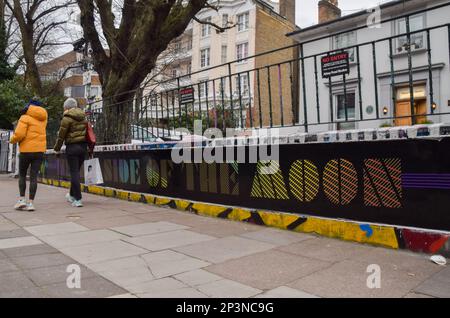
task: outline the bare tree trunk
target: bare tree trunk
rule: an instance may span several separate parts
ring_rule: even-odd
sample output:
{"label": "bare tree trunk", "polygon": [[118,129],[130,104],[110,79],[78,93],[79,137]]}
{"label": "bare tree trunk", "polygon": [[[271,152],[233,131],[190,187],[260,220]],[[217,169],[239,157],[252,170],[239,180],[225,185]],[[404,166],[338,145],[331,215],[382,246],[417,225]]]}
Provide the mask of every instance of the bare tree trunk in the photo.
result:
{"label": "bare tree trunk", "polygon": [[[181,35],[192,20],[202,23],[210,24],[218,30],[223,31],[231,27],[224,28],[209,22],[202,22],[194,17],[204,6],[219,10],[205,0],[169,0],[165,1],[143,0],[123,0],[121,19],[118,28],[115,22],[115,14],[112,1],[102,0],[77,0],[81,13],[80,20],[84,33],[84,37],[91,46],[95,69],[99,74],[103,89],[105,128],[105,140],[121,143],[130,141],[131,125],[134,121],[133,112],[134,108],[133,99],[141,84],[154,69],[157,58],[168,46],[171,41]],[[100,35],[96,22],[96,18],[100,20],[103,35]],[[109,51],[105,50],[104,44],[101,39],[105,39]]]}

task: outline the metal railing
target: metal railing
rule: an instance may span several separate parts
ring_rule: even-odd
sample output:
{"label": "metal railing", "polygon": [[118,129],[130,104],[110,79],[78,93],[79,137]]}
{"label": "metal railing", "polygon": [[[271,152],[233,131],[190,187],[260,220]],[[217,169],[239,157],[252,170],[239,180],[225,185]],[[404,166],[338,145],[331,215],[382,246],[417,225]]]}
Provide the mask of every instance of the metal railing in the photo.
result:
{"label": "metal railing", "polygon": [[0,131],[0,173],[6,173],[11,172],[10,159],[10,146],[9,142],[11,134],[11,132],[7,131]]}
{"label": "metal railing", "polygon": [[[436,69],[442,69],[447,76],[450,56],[450,22],[412,31],[410,23],[411,17],[449,7],[450,2],[437,6],[380,21],[381,25],[401,20],[405,21],[406,32],[362,42],[328,51],[308,53],[316,42],[351,32],[356,32],[368,27],[358,27],[296,44],[245,57],[216,66],[204,68],[198,71],[146,87],[132,99],[123,101],[120,96],[109,97],[88,105],[89,118],[93,123],[100,144],[111,144],[126,140],[152,141],[180,137],[174,130],[181,128],[193,129],[195,120],[203,120],[203,129],[216,128],[225,131],[228,127],[244,131],[263,128],[286,128],[293,127],[308,132],[313,126],[315,130],[337,130],[372,122],[372,126],[386,123],[393,125],[426,123],[435,116],[450,115],[446,108],[440,107],[436,92]],[[343,52],[350,52],[353,59],[349,62],[348,73],[321,79],[319,75],[323,70],[321,58]],[[425,110],[418,110],[415,88],[418,84],[426,86],[426,96],[419,96],[426,101]],[[433,37],[439,37],[439,41],[449,41],[445,52],[438,58],[433,53]],[[403,87],[409,92],[404,102],[409,103],[409,110],[398,111],[398,90]],[[194,96],[182,96],[182,90],[193,87]],[[382,85],[389,86],[389,92],[382,92]],[[404,43],[400,52],[400,48],[399,43]],[[416,43],[416,39],[421,39],[421,43]]]}

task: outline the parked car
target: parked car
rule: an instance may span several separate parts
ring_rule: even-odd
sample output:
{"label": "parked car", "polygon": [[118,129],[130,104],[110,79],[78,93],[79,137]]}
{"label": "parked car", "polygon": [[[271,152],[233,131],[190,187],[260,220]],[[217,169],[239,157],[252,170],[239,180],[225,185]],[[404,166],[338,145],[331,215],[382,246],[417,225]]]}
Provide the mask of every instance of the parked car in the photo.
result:
{"label": "parked car", "polygon": [[208,140],[206,137],[198,135],[193,135],[183,132],[170,130],[162,128],[150,127],[143,127],[136,125],[132,125],[132,143],[153,142],[191,142],[202,142],[202,144]]}

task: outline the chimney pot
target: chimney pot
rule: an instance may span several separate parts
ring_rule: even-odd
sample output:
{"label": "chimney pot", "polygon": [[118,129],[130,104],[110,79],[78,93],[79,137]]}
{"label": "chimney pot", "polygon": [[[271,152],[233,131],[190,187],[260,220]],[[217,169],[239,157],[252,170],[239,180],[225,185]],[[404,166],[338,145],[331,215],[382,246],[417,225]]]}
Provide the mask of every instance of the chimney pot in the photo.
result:
{"label": "chimney pot", "polygon": [[341,17],[341,11],[338,6],[338,0],[320,0],[318,4],[319,16],[319,24],[334,20]]}
{"label": "chimney pot", "polygon": [[[279,14],[284,17],[295,25],[295,0],[279,0]],[[337,1],[335,0],[334,0],[332,1]]]}

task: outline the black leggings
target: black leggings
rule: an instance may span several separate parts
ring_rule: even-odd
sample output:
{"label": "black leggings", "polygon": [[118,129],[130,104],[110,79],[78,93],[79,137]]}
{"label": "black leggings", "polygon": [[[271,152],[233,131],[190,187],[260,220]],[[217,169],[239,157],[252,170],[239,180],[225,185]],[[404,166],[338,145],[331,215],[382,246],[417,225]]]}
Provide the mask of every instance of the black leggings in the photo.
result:
{"label": "black leggings", "polygon": [[81,200],[82,198],[80,180],[80,169],[84,161],[87,154],[87,143],[78,143],[76,144],[72,144],[66,145],[66,155],[69,167],[71,178],[70,195],[76,199],[74,200]]}
{"label": "black leggings", "polygon": [[43,153],[19,153],[19,186],[20,196],[24,198],[26,191],[26,181],[28,168],[31,166],[30,171],[30,188],[29,199],[34,200],[37,189],[37,177],[44,155]]}

